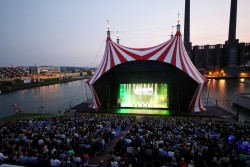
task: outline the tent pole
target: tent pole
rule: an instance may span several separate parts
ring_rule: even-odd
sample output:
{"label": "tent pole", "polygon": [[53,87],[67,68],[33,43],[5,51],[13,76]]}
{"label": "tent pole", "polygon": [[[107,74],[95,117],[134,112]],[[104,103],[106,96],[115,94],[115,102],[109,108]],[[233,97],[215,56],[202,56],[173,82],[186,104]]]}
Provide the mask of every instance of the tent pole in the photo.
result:
{"label": "tent pole", "polygon": [[88,102],[88,95],[87,91],[86,80],[85,83],[85,87],[87,100]]}

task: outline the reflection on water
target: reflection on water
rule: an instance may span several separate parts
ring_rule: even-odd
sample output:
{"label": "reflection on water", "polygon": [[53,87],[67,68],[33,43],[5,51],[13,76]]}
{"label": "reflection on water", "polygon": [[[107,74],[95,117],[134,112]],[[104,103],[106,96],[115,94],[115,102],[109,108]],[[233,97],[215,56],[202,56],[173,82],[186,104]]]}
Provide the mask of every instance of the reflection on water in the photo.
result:
{"label": "reflection on water", "polygon": [[235,106],[232,105],[232,101],[233,95],[236,92],[243,93],[250,92],[250,84],[249,80],[245,79],[244,80],[240,79],[210,79],[203,93],[203,101],[208,101],[213,103],[216,104],[216,100],[219,106],[235,114],[237,114],[237,110],[239,114],[240,121],[250,120],[250,111],[248,111],[242,108]]}
{"label": "reflection on water", "polygon": [[0,117],[5,117],[14,113],[12,105],[16,103],[21,105],[21,109],[23,112],[32,113],[40,112],[43,113],[54,113],[63,112],[71,107],[81,103],[89,98],[91,98],[91,94],[86,94],[90,92],[88,89],[86,93],[87,86],[85,87],[86,81],[84,80],[77,81],[71,82],[40,87],[23,90],[11,92],[6,94],[0,95]]}

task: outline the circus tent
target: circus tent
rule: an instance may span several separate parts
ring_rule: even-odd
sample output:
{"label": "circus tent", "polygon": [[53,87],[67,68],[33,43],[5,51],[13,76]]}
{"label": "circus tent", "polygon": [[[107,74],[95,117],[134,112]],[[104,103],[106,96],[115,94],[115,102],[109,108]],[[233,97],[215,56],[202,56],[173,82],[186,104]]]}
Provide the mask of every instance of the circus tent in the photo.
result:
{"label": "circus tent", "polygon": [[182,40],[182,36],[180,30],[180,26],[178,23],[176,34],[172,35],[171,39],[159,45],[147,48],[132,48],[120,45],[120,44],[113,41],[110,36],[110,32],[108,29],[104,55],[100,65],[93,76],[87,82],[93,95],[92,103],[90,107],[97,109],[101,107],[101,103],[100,103],[98,95],[95,90],[95,82],[99,79],[106,73],[112,69],[117,66],[128,62],[139,61],[149,61],[147,60],[161,62],[169,64],[177,68],[193,79],[198,85],[195,90],[191,101],[189,105],[188,110],[192,112],[198,112],[205,111],[205,108],[202,106],[201,99],[202,90],[207,82],[207,79],[202,75],[200,73],[193,64],[190,59],[186,51]]}

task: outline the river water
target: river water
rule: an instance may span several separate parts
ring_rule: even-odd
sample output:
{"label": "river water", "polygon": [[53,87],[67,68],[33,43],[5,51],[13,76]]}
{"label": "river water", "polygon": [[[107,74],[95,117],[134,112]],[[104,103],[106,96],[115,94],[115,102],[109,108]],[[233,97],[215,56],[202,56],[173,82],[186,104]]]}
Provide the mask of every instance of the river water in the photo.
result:
{"label": "river water", "polygon": [[[14,114],[13,104],[20,104],[22,112],[31,113],[58,113],[63,112],[67,110],[71,107],[75,106],[83,102],[92,97],[90,91],[86,85],[86,80],[80,80],[71,82],[52,85],[22,90],[12,92],[5,94],[0,95],[0,118],[2,118]],[[246,120],[250,121],[250,111],[243,109],[243,108],[232,105],[232,99],[233,93],[238,92],[243,93],[250,92],[250,81],[245,80],[244,82],[239,79],[211,79],[209,83],[206,87],[203,93],[202,100],[205,106],[212,103],[216,105],[216,101],[219,106],[235,114],[236,114],[238,110],[239,115],[239,119],[242,123]]]}
{"label": "river water", "polygon": [[232,99],[234,93],[250,93],[250,80],[246,79],[209,79],[209,81],[205,89],[204,89],[202,98],[204,106],[211,103],[216,104],[221,107],[234,114],[235,114],[236,116],[238,111],[239,120],[240,122],[249,121],[250,121],[250,111],[247,110],[243,108],[232,104],[233,103]]}
{"label": "river water", "polygon": [[[27,89],[23,90],[15,91],[5,94],[0,95],[0,118],[2,118],[13,114],[14,112],[13,104],[19,104],[21,107],[21,111],[28,113],[57,113],[64,112],[70,108],[75,106],[87,100],[87,98],[91,98],[90,90],[85,85],[86,84],[85,80],[72,81],[74,82],[63,83],[40,87]],[[86,89],[87,88],[87,92]]]}

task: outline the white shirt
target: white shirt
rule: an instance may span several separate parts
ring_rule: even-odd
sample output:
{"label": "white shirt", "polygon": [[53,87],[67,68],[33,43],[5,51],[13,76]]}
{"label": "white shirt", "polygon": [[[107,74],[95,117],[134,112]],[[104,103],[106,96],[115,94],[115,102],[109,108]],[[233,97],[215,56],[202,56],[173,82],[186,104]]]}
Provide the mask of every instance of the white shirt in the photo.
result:
{"label": "white shirt", "polygon": [[61,164],[60,160],[56,159],[51,159],[50,161],[50,165],[54,167],[56,167],[60,166],[60,162]]}
{"label": "white shirt", "polygon": [[171,151],[168,151],[168,157],[174,157],[175,153]]}
{"label": "white shirt", "polygon": [[118,162],[114,161],[111,162],[111,167],[119,167],[119,166]]}
{"label": "white shirt", "polygon": [[38,140],[38,145],[43,145],[44,143],[45,142],[41,139]]}
{"label": "white shirt", "polygon": [[3,160],[8,158],[8,156],[6,156],[1,153],[0,154],[0,160],[3,161]]}

